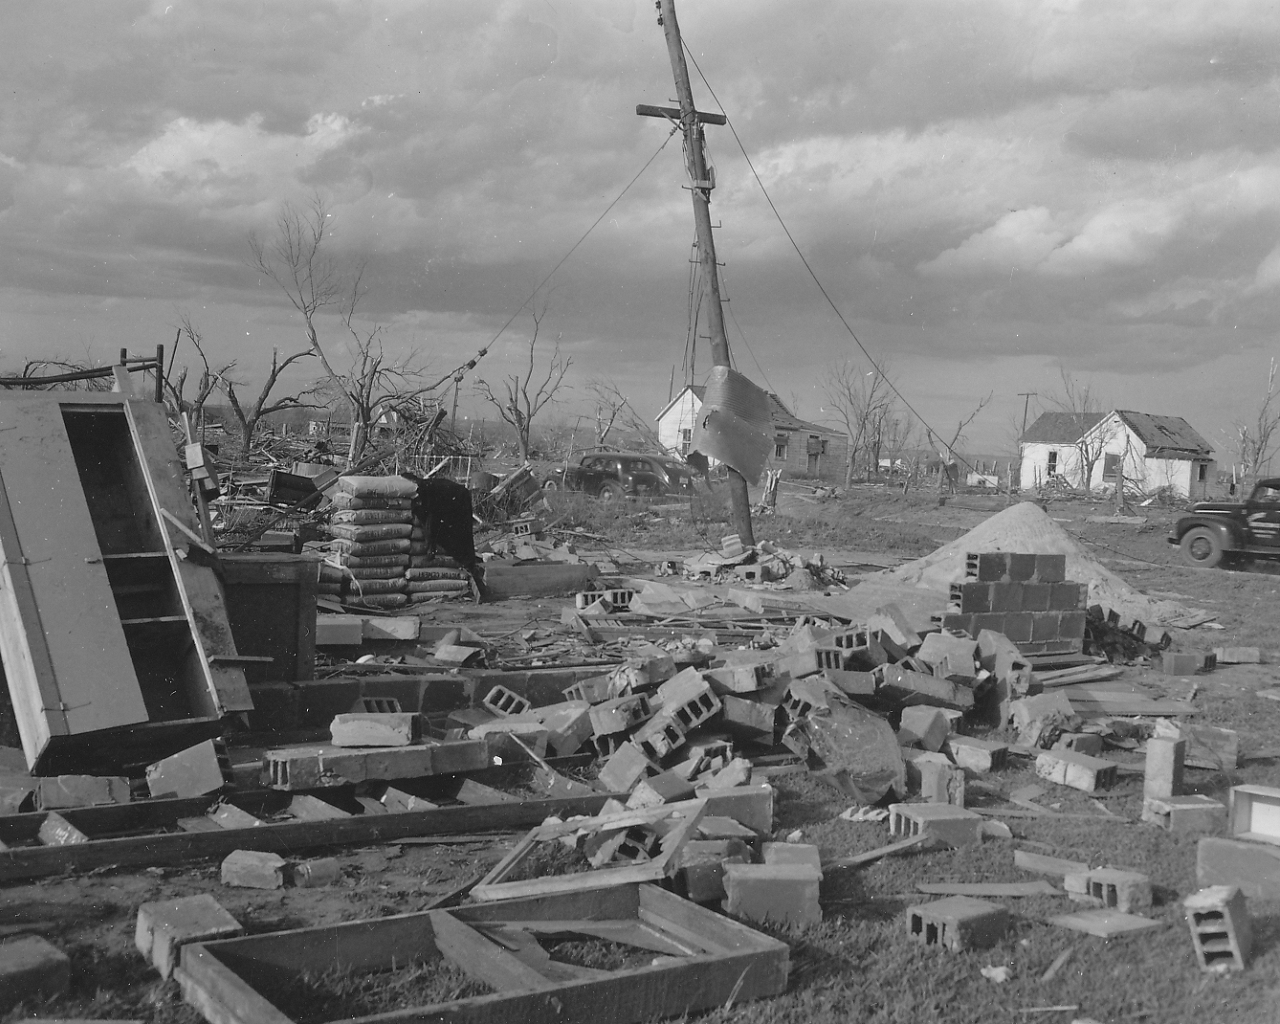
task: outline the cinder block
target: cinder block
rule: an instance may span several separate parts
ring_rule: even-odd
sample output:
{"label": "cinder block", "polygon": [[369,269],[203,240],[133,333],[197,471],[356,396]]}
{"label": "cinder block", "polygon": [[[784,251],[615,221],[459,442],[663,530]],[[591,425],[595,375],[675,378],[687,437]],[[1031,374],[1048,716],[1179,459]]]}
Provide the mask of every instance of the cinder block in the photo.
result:
{"label": "cinder block", "polygon": [[1061,641],[1071,641],[1071,650],[1077,651],[1081,649],[1085,630],[1087,615],[1084,610],[1061,611],[1059,619],[1059,637]]}
{"label": "cinder block", "polygon": [[865,629],[837,635],[834,639],[836,646],[843,649],[845,653],[845,663],[842,668],[857,671],[870,671],[878,665],[886,663],[889,659],[886,651],[875,635]]}
{"label": "cinder block", "polygon": [[1144,797],[1162,799],[1178,795],[1183,787],[1184,760],[1187,744],[1183,739],[1158,738],[1154,736],[1147,739],[1144,775]]}
{"label": "cinder block", "polygon": [[51,999],[65,994],[69,988],[70,961],[66,955],[40,936],[21,936],[0,943],[0,1013],[23,1001]]}
{"label": "cinder block", "polygon": [[341,747],[397,747],[411,745],[420,741],[420,715],[402,712],[398,713],[350,713],[336,715],[330,724],[331,744]]}
{"label": "cinder block", "polygon": [[38,831],[38,838],[43,845],[50,846],[63,846],[84,844],[90,841],[89,837],[82,831],[56,812],[49,812],[45,816]]}
{"label": "cinder block", "polygon": [[541,721],[548,734],[548,745],[553,756],[569,756],[577,752],[591,738],[593,731],[589,705],[584,702],[564,702],[553,705],[536,708],[532,712]]}
{"label": "cinder block", "polygon": [[676,882],[686,899],[700,903],[705,903],[725,899],[724,878],[724,866],[726,862],[743,864],[751,862],[751,852],[747,845],[738,839],[725,839],[707,840],[688,841],[679,852],[679,867],[676,873]]}
{"label": "cinder block", "polygon": [[1053,585],[1030,582],[1022,584],[1022,610],[1033,612],[1046,612],[1052,610],[1060,610],[1052,605],[1053,595]]}
{"label": "cinder block", "polygon": [[1197,850],[1197,882],[1199,886],[1226,885],[1238,886],[1248,897],[1270,900],[1280,899],[1280,848],[1266,844],[1218,837],[1204,837],[1199,840]]}
{"label": "cinder block", "polygon": [[816,648],[791,652],[778,658],[772,663],[774,676],[796,679],[819,672],[820,668]]}
{"label": "cinder block", "polygon": [[230,803],[220,803],[207,817],[220,828],[229,829],[264,826],[264,822],[252,814]]}
{"label": "cinder block", "polygon": [[1016,644],[1029,643],[1032,639],[1032,632],[1033,614],[1026,612],[1016,612],[1005,615],[1004,627],[1003,631],[1005,636]]}
{"label": "cinder block", "polygon": [[1117,765],[1113,762],[1067,751],[1054,750],[1038,755],[1036,762],[1036,772],[1038,776],[1052,782],[1087,792],[1094,792],[1100,789],[1109,789],[1115,782],[1117,774]]}
{"label": "cinder block", "polygon": [[308,888],[329,886],[337,882],[341,876],[341,866],[335,858],[316,858],[289,865],[289,878],[292,885],[296,887]]}
{"label": "cinder block", "polygon": [[[431,773],[440,775],[459,774],[479,770],[490,766],[492,762],[488,751],[488,747],[484,740],[465,739],[435,743],[430,746],[430,759]],[[410,777],[402,775],[398,777]]]}
{"label": "cinder block", "polygon": [[889,701],[905,704],[918,704],[925,703],[965,711],[972,707],[974,702],[973,691],[964,685],[908,669],[901,664],[887,664],[876,670],[881,675],[875,696]]}
{"label": "cinder block", "polygon": [[747,700],[728,693],[721,696],[721,723],[723,728],[737,738],[772,746],[774,742],[776,731],[777,708],[773,705],[757,701]]}
{"label": "cinder block", "polygon": [[894,653],[885,641],[889,641],[903,654],[918,646],[921,641],[920,636],[900,608],[895,603],[889,603],[876,609],[867,621],[867,629],[885,649],[890,654]]}
{"label": "cinder block", "polygon": [[1220,647],[1213,649],[1217,665],[1252,664],[1259,664],[1262,660],[1260,648],[1255,647]]}
{"label": "cinder block", "polygon": [[532,710],[532,705],[528,700],[503,686],[495,686],[486,694],[481,703],[495,714],[502,716],[522,715]]}
{"label": "cinder block", "polygon": [[129,781],[125,777],[80,775],[62,775],[40,778],[36,784],[36,808],[43,810],[66,809],[96,805],[129,803],[131,798]]}
{"label": "cinder block", "polygon": [[686,742],[685,731],[670,717],[664,713],[652,718],[633,734],[630,743],[638,748],[646,758],[656,763]]}
{"label": "cinder block", "polygon": [[752,763],[747,758],[732,758],[729,763],[719,770],[703,784],[709,789],[732,789],[749,784],[753,773]]}
{"label": "cinder block", "polygon": [[1159,717],[1155,725],[1155,735],[1162,738],[1183,739],[1188,743],[1184,759],[1185,766],[1224,771],[1230,771],[1237,767],[1239,756],[1239,735],[1234,730],[1212,726],[1170,721]]}
{"label": "cinder block", "polygon": [[761,852],[763,863],[767,865],[791,865],[806,866],[816,871],[822,876],[821,858],[819,849],[816,845],[779,842],[765,842]]}
{"label": "cinder block", "polygon": [[983,819],[975,812],[947,804],[908,804],[896,803],[890,805],[890,831],[893,836],[907,838],[922,834],[927,835],[946,845],[958,848],[973,845],[980,845],[982,840],[981,828]]}
{"label": "cinder block", "polygon": [[929,761],[918,764],[920,780],[920,795],[926,802],[964,807],[965,802],[965,778],[963,770],[953,765]]}
{"label": "cinder block", "polygon": [[1049,554],[1037,553],[1035,557],[1035,570],[1034,579],[1041,583],[1058,583],[1066,580],[1066,554]]}
{"label": "cinder block", "polygon": [[959,612],[969,614],[984,614],[992,611],[991,600],[991,584],[977,581],[968,581],[950,585],[950,599],[953,604],[959,603]]}
{"label": "cinder block", "polygon": [[1152,901],[1150,878],[1140,873],[1111,868],[1096,868],[1084,873],[1069,873],[1064,878],[1064,887],[1073,898],[1078,896],[1101,907],[1118,910],[1123,913],[1138,913],[1150,909]]}
{"label": "cinder block", "polygon": [[1001,940],[1008,929],[1008,912],[1004,907],[967,896],[952,896],[907,908],[907,922],[909,935],[915,941],[925,946],[935,945],[953,951],[988,948]]}
{"label": "cinder block", "polygon": [[724,868],[725,899],[722,907],[726,913],[756,923],[800,927],[818,924],[822,919],[819,897],[820,871],[806,865],[786,864],[741,864],[727,863]]}
{"label": "cinder block", "polygon": [[221,864],[220,878],[224,885],[265,889],[283,888],[286,861],[272,852],[237,850],[228,855]]}
{"label": "cinder block", "polygon": [[363,620],[358,616],[351,615],[321,614],[316,618],[315,646],[360,646],[363,641]]}
{"label": "cinder block", "polygon": [[1182,901],[1198,962],[1202,970],[1221,972],[1245,969],[1248,965],[1252,949],[1252,927],[1244,893],[1236,886],[1213,886],[1201,889]]}
{"label": "cinder block", "polygon": [[635,742],[624,742],[609,758],[599,772],[599,782],[609,792],[615,793],[630,792],[639,781],[649,775],[658,773],[658,769]]}
{"label": "cinder block", "polygon": [[1216,833],[1224,830],[1227,819],[1227,806],[1199,793],[1160,799],[1144,798],[1141,820],[1154,824],[1171,832],[1182,834],[1193,833]]}
{"label": "cinder block", "polygon": [[1202,663],[1202,658],[1197,654],[1190,652],[1183,652],[1161,651],[1159,658],[1158,665],[1161,672],[1168,675],[1187,676],[1195,674],[1200,670]]}
{"label": "cinder block", "polygon": [[1229,792],[1228,833],[1231,837],[1280,846],[1280,788],[1254,785],[1233,786]]}
{"label": "cinder block", "polygon": [[707,800],[706,815],[728,817],[761,834],[769,834],[773,828],[774,790],[768,783],[753,783],[749,785],[726,789],[715,789],[700,785],[695,792],[696,798]]}
{"label": "cinder block", "polygon": [[1024,610],[1023,597],[1024,584],[1020,582],[999,581],[988,584],[990,588],[990,612],[995,613],[1016,613]]}
{"label": "cinder block", "polygon": [[1008,554],[1004,552],[990,552],[986,553],[966,553],[966,578],[976,580],[980,582],[997,582],[1008,578]]}
{"label": "cinder block", "polygon": [[1047,589],[1047,598],[1048,602],[1046,610],[1063,611],[1084,611],[1087,598],[1087,588],[1084,584],[1073,582],[1059,582],[1051,584],[1043,584]]}
{"label": "cinder block", "polygon": [[436,809],[438,805],[428,800],[389,786],[377,800],[388,813],[403,813]]}
{"label": "cinder block", "polygon": [[761,688],[763,684],[763,666],[758,664],[732,664],[705,670],[703,674],[714,692],[720,695],[753,692]]}
{"label": "cinder block", "polygon": [[317,797],[307,794],[295,794],[291,799],[286,812],[297,821],[313,821],[334,820],[351,817],[350,813]]}
{"label": "cinder block", "polygon": [[981,774],[1003,769],[1007,765],[1008,749],[1007,745],[974,737],[951,735],[947,739],[943,749],[949,754],[956,765],[968,771]]}
{"label": "cinder block", "polygon": [[613,695],[611,684],[611,678],[608,674],[582,680],[562,690],[567,700],[595,704],[610,699]]}
{"label": "cinder block", "polygon": [[1032,619],[1032,628],[1031,641],[1035,643],[1053,641],[1060,639],[1060,625],[1061,613],[1045,611],[1028,612]]}
{"label": "cinder block", "polygon": [[140,953],[151,962],[164,978],[168,978],[177,964],[181,947],[187,943],[227,938],[243,933],[243,927],[209,894],[145,903],[139,907],[135,935],[135,944]]}
{"label": "cinder block", "polygon": [[589,708],[589,721],[594,735],[599,736],[626,732],[638,726],[652,717],[653,712],[647,695],[640,692],[604,701]]}
{"label": "cinder block", "polygon": [[1101,736],[1095,733],[1064,733],[1054,745],[1054,749],[1060,749],[1090,756],[1096,756],[1101,753],[1103,745]]}
{"label": "cinder block", "polygon": [[146,768],[146,780],[150,794],[154,798],[175,797],[179,798],[194,797],[216,792],[226,785],[214,741],[208,740],[179,752],[152,764]]}
{"label": "cinder block", "polygon": [[629,808],[646,808],[693,798],[695,786],[671,771],[667,771],[639,779],[625,804]]}
{"label": "cinder block", "polygon": [[902,709],[900,724],[897,733],[899,744],[903,746],[915,745],[927,750],[939,751],[950,734],[949,724],[940,709],[927,705],[913,705]]}

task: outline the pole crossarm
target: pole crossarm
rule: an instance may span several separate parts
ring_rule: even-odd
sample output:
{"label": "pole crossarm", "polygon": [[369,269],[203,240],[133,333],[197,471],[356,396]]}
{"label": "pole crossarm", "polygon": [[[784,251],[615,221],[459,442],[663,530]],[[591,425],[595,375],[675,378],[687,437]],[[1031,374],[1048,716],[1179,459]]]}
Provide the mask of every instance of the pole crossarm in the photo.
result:
{"label": "pole crossarm", "polygon": [[[638,116],[660,117],[677,122],[681,121],[682,114],[680,108],[659,106],[647,104],[637,104],[636,111]],[[698,122],[706,124],[721,125],[728,124],[726,115],[709,112],[693,111]]]}

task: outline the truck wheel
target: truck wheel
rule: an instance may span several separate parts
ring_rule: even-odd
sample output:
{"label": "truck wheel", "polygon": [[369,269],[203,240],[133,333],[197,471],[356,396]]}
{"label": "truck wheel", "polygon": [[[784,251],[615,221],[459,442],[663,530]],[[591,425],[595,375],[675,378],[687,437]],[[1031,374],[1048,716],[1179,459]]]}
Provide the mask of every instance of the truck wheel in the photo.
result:
{"label": "truck wheel", "polygon": [[617,482],[608,481],[602,484],[598,497],[602,504],[611,505],[620,502],[624,497],[624,492],[621,486]]}
{"label": "truck wheel", "polygon": [[1180,550],[1184,561],[1193,566],[1209,568],[1216,567],[1223,561],[1224,553],[1221,540],[1217,532],[1207,527],[1197,527],[1188,531],[1183,537],[1180,544]]}

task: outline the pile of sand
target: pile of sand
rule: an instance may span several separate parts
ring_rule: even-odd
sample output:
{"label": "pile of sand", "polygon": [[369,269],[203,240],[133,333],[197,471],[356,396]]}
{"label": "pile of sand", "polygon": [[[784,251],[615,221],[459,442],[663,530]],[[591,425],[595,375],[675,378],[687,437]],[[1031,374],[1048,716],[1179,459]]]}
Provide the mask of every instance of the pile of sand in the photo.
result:
{"label": "pile of sand", "polygon": [[1123,579],[1106,569],[1090,555],[1035,503],[1023,502],[997,513],[957,540],[917,560],[876,575],[884,580],[946,594],[950,584],[964,581],[966,556],[970,553],[995,552],[1066,554],[1066,576],[1067,580],[1089,584],[1089,605],[1099,604],[1120,614],[1124,621],[1134,617],[1149,625],[1163,624],[1193,612],[1173,601],[1151,599],[1130,587]]}

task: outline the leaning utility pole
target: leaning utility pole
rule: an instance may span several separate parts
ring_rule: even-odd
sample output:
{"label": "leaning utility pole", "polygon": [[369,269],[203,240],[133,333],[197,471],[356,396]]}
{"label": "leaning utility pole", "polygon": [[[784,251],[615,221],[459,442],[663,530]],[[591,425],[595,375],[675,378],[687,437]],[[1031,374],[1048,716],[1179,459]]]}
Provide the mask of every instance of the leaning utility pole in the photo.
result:
{"label": "leaning utility pole", "polygon": [[[717,366],[730,367],[728,340],[725,330],[710,213],[710,194],[714,186],[707,169],[704,147],[703,122],[724,124],[726,119],[721,115],[699,113],[695,107],[673,0],[658,0],[659,23],[664,29],[679,102],[679,122],[684,135],[687,167],[692,183],[691,191],[696,229],[698,260],[701,268],[707,302],[712,363]],[[747,482],[741,474],[727,466],[733,528],[745,546],[754,544]],[[664,108],[638,108],[638,113],[654,116],[670,116],[678,113]]]}

